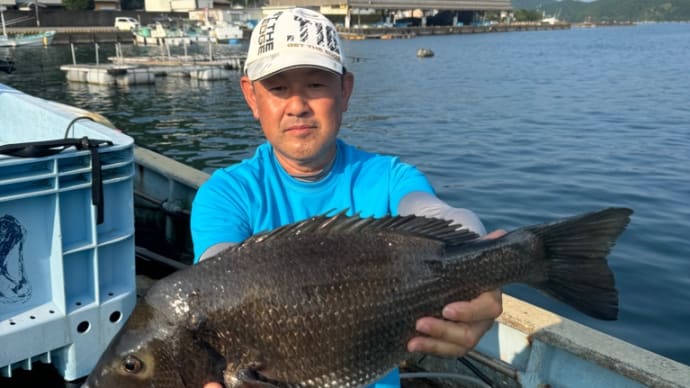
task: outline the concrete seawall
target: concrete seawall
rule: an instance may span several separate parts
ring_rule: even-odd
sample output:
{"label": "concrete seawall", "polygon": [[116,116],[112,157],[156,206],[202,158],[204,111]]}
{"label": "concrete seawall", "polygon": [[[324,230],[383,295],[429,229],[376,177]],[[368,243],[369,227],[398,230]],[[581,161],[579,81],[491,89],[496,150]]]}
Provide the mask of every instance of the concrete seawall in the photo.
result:
{"label": "concrete seawall", "polygon": [[112,27],[46,27],[42,28],[34,27],[17,27],[13,28],[7,28],[7,33],[11,35],[18,34],[35,34],[43,31],[54,30],[56,33],[52,43],[54,45],[67,45],[71,43],[78,44],[103,43],[117,43],[115,42],[129,43],[133,43],[133,34],[128,31],[120,31]]}
{"label": "concrete seawall", "polygon": [[486,33],[493,32],[508,32],[569,29],[572,26],[568,23],[547,24],[543,23],[533,23],[529,24],[497,24],[486,26],[437,26],[415,27],[395,27],[373,28],[339,28],[338,30],[343,39],[381,39],[402,38],[418,36],[461,34]]}
{"label": "concrete seawall", "polygon": [[[431,35],[467,34],[478,33],[553,30],[570,29],[571,25],[567,23],[551,24],[536,24],[498,24],[487,26],[429,26],[425,27],[343,28],[337,29],[343,39],[383,39],[404,38]],[[53,45],[104,43],[133,43],[133,34],[128,31],[120,31],[112,27],[95,27],[23,27],[7,28],[8,34],[33,34],[48,30],[55,30],[56,34],[53,41]]]}

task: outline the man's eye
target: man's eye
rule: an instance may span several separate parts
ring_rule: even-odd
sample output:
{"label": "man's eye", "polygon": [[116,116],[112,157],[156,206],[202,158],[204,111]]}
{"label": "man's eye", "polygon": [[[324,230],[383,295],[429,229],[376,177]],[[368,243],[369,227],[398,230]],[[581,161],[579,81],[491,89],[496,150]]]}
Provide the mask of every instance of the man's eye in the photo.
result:
{"label": "man's eye", "polygon": [[271,91],[272,92],[280,92],[285,90],[286,88],[286,87],[278,85],[279,86],[272,86],[267,89]]}

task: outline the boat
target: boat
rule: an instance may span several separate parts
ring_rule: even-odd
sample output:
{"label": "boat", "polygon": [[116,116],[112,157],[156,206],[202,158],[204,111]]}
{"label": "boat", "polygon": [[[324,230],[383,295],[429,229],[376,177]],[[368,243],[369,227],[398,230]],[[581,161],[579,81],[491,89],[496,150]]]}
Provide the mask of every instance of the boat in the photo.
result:
{"label": "boat", "polygon": [[52,42],[56,31],[52,30],[45,31],[35,34],[19,34],[11,36],[12,37],[6,35],[0,36],[0,47],[36,46],[49,46]]}
{"label": "boat", "polygon": [[2,36],[0,36],[0,47],[36,46],[47,46],[52,43],[56,30],[50,30],[44,31],[34,34],[17,34],[12,36],[8,36],[4,17],[3,9],[0,13],[2,25]]}
{"label": "boat", "polygon": [[[412,357],[401,365],[402,386],[406,388],[437,387],[485,387],[489,386],[534,388],[553,387],[577,388],[642,387],[690,387],[690,366],[672,360],[508,295],[503,295],[503,313],[477,346],[461,361],[428,356]],[[189,227],[190,207],[197,189],[209,178],[208,174],[148,149],[134,145],[134,178],[133,182],[137,285],[142,292],[160,277],[191,265],[193,256]],[[93,120],[112,126],[104,116],[45,100],[44,109],[69,116],[88,116]],[[30,369],[31,364],[19,365]],[[0,97],[4,88],[0,83]]]}
{"label": "boat", "polygon": [[158,45],[181,46],[186,46],[194,44],[202,44],[211,42],[214,40],[205,32],[183,26],[179,27],[169,23],[165,23],[157,20],[154,24],[137,28],[132,31],[135,43],[141,45]]}
{"label": "boat", "polygon": [[243,38],[244,33],[242,29],[239,25],[231,23],[217,23],[209,26],[208,30],[210,35],[216,43],[227,44],[238,44]]}

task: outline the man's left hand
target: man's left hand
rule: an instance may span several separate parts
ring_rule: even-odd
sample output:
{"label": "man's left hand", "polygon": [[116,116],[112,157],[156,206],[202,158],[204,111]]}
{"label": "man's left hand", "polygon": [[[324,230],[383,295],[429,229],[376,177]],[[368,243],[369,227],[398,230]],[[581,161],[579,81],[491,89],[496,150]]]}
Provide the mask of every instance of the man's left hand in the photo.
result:
{"label": "man's left hand", "polygon": [[[502,312],[502,294],[500,290],[486,291],[471,301],[463,301],[451,303],[445,306],[442,312],[443,319],[428,317],[419,318],[416,323],[416,330],[427,336],[418,336],[411,339],[407,346],[409,352],[418,352],[437,355],[458,357],[463,356],[470,350],[475,347],[481,338],[491,327],[494,321]],[[501,229],[485,235],[483,239],[492,239],[500,237],[506,233]]]}
{"label": "man's left hand", "polygon": [[434,355],[459,357],[464,355],[470,350],[475,347],[485,332],[490,329],[494,321],[502,312],[502,295],[500,289],[483,293],[469,302],[465,301],[451,303],[444,307],[442,314],[445,320],[429,317],[423,317],[416,322],[416,330],[428,336],[418,336],[411,339],[408,343],[408,351],[425,353]]}

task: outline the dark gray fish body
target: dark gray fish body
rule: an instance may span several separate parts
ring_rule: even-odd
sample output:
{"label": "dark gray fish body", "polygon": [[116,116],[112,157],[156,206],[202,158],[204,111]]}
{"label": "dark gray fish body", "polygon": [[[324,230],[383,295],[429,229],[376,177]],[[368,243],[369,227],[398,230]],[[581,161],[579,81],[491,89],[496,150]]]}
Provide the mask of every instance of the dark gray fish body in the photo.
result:
{"label": "dark gray fish body", "polygon": [[376,380],[408,357],[406,342],[415,335],[415,320],[423,316],[437,316],[448,302],[472,299],[482,292],[518,282],[527,283],[601,320],[617,318],[617,291],[605,257],[629,221],[630,209],[609,209],[549,224],[519,229],[495,240],[478,240],[472,232],[455,231],[443,221],[412,217],[375,219],[349,218],[341,215],[332,218],[318,217],[253,238],[214,257],[159,281],[138,304],[128,322],[112,342],[87,381],[88,388],[166,387],[202,387],[207,381],[225,381],[228,386],[250,385],[288,387],[361,387]]}

